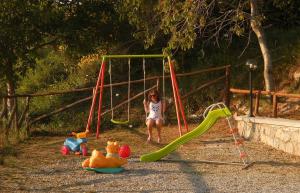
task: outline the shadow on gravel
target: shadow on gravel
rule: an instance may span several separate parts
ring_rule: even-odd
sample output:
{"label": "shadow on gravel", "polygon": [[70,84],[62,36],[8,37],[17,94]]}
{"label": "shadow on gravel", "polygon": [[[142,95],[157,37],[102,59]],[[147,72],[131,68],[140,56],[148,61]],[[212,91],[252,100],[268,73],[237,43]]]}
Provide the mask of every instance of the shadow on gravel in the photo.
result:
{"label": "shadow on gravel", "polygon": [[277,167],[281,167],[285,166],[288,167],[292,167],[290,166],[300,168],[300,163],[283,162],[273,161],[255,161],[254,164],[257,165],[268,165]]}
{"label": "shadow on gravel", "polygon": [[[204,179],[202,177],[200,172],[195,169],[197,168],[193,167],[192,163],[187,162],[183,161],[184,162],[177,162],[179,165],[180,166],[180,170],[185,174],[187,178],[190,182],[192,191],[199,193],[211,192],[209,191],[211,191],[208,186]],[[174,155],[180,159],[182,159],[184,160],[178,153],[174,152],[173,151],[173,155]]]}
{"label": "shadow on gravel", "polygon": [[205,163],[205,164],[222,165],[232,165],[245,166],[240,162],[226,162],[218,161],[202,160],[186,160],[172,159],[168,160],[168,159],[166,160],[162,160],[163,162],[170,163],[180,163],[197,164],[201,164]]}
{"label": "shadow on gravel", "polygon": [[[134,136],[138,136],[138,137],[146,140],[148,136],[147,134],[141,132],[140,130],[136,129],[126,129],[126,131],[128,131],[130,133],[136,135]],[[160,144],[155,142],[151,142],[151,146],[152,145],[156,147],[160,148],[166,145],[167,144],[162,143]]]}
{"label": "shadow on gravel", "polygon": [[[189,180],[191,184],[189,190],[183,190],[183,192],[192,190],[193,192],[202,193],[209,192],[211,191],[202,177],[200,172],[197,171],[195,167],[192,166],[192,163],[184,162],[179,162],[181,161],[178,162],[180,169],[180,171],[186,175],[188,182]],[[143,175],[157,173],[157,170],[142,169],[138,170],[134,170],[134,173],[138,175],[140,174]],[[130,130],[130,132],[143,138],[146,138],[147,136],[146,134],[142,133],[138,130]],[[178,153],[174,152],[172,154],[180,160],[183,159]],[[161,148],[166,144],[157,144],[153,143],[151,144]],[[159,172],[168,173],[174,173],[174,171],[161,171]],[[218,140],[219,143],[224,143],[224,140]],[[208,143],[216,143],[216,141],[211,142],[209,140]],[[145,192],[151,192],[149,191],[142,191]],[[136,162],[136,160],[133,161]]]}
{"label": "shadow on gravel", "polygon": [[[188,190],[183,191],[183,192],[187,191],[191,191],[195,192],[200,193],[210,192],[211,190],[208,186],[204,179],[202,177],[200,172],[196,170],[196,168],[191,164],[195,164],[193,162],[189,162],[183,159],[178,153],[174,152],[173,151],[172,156],[173,157],[177,157],[176,161],[170,160],[161,160],[157,162],[164,163],[175,163],[179,165],[180,172],[179,170],[179,172],[186,176],[186,178],[190,183],[189,187],[191,188]],[[154,169],[150,169],[144,168],[146,169],[136,169],[129,171],[128,172],[135,175],[139,175],[143,176],[152,174],[156,174],[158,171]],[[159,171],[160,174],[167,174],[172,175],[170,174],[178,173],[178,171],[170,170],[166,170],[164,171]],[[138,158],[134,158],[136,159],[131,159],[131,162],[140,162]],[[142,191],[145,192],[152,192],[150,191]],[[166,191],[168,190],[163,190]]]}
{"label": "shadow on gravel", "polygon": [[219,144],[228,143],[232,143],[234,141],[233,138],[224,139],[222,138],[223,139],[211,140],[203,140],[199,141],[199,144]]}
{"label": "shadow on gravel", "polygon": [[123,178],[110,177],[112,178],[108,178],[104,179],[98,178],[97,179],[82,181],[84,180],[80,179],[74,183],[66,184],[54,184],[50,186],[46,187],[42,187],[34,188],[33,187],[29,189],[24,188],[24,190],[31,192],[66,192],[62,190],[64,190],[72,188],[73,190],[73,192],[85,192],[83,191],[81,186],[89,186],[100,183],[101,182],[109,182],[113,180],[120,180]]}

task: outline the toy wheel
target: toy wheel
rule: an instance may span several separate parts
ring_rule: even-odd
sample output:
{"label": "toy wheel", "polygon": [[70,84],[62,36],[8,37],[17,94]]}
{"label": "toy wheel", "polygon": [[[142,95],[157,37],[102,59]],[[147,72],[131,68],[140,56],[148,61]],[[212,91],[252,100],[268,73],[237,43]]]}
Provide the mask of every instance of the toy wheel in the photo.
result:
{"label": "toy wheel", "polygon": [[85,145],[83,148],[82,146],[81,152],[82,150],[82,155],[85,156],[87,156],[88,152],[87,147]]}
{"label": "toy wheel", "polygon": [[68,155],[70,153],[70,149],[66,146],[63,146],[61,149],[62,156],[63,155]]}

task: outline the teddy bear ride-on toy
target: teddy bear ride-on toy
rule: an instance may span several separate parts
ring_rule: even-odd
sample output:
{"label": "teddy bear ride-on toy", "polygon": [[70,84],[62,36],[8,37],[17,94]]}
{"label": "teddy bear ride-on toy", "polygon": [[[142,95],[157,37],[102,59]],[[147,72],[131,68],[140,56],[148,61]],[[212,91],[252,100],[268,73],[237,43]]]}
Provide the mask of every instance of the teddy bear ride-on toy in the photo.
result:
{"label": "teddy bear ride-on toy", "polygon": [[74,152],[76,156],[77,155],[80,155],[87,156],[88,152],[87,145],[87,133],[89,132],[84,132],[78,133],[72,132],[72,135],[76,137],[70,137],[66,139],[62,148],[61,147],[61,152],[63,155],[67,155],[71,153],[69,152]]}
{"label": "teddy bear ride-on toy", "polygon": [[[92,153],[90,158],[87,159],[82,162],[82,167],[87,170],[89,171],[93,171],[99,173],[118,173],[124,170],[124,168],[120,166],[127,164],[127,160],[126,158],[130,156],[130,149],[128,145],[127,145],[123,147],[127,147],[121,151],[119,150],[122,149],[116,141],[107,141],[106,153],[102,153],[101,151],[95,149]],[[120,157],[120,151],[122,155]]]}

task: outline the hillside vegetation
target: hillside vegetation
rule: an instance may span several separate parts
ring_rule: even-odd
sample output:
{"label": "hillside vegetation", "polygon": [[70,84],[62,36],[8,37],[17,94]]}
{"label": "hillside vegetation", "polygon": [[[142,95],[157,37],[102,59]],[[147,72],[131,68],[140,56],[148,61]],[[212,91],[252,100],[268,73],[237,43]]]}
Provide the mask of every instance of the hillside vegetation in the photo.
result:
{"label": "hillside vegetation", "polygon": [[[294,94],[300,90],[298,72],[300,52],[299,25],[299,1],[294,0],[286,1],[277,0],[259,1],[254,0],[234,1],[165,1],[110,1],[106,0],[86,1],[46,1],[4,1],[0,3],[0,82],[1,108],[0,128],[5,137],[1,139],[1,143],[11,137],[17,136],[17,141],[31,129],[49,134],[64,134],[74,130],[83,130],[87,119],[90,101],[86,101],[63,112],[40,120],[29,127],[22,123],[22,119],[33,120],[41,115],[90,96],[98,75],[102,54],[152,54],[163,53],[171,55],[176,65],[176,73],[182,73],[220,66],[231,65],[231,86],[244,89],[248,88],[248,70],[245,64],[247,59],[256,59],[258,67],[254,74],[254,88],[263,90],[272,88],[266,82],[274,82],[274,90],[283,90]],[[224,88],[224,83],[219,83],[195,93],[184,102],[187,115],[200,115],[204,108],[210,104],[221,100]],[[178,78],[181,95],[183,95],[203,84],[221,76],[225,72],[213,72],[187,78]],[[126,60],[113,60],[112,74],[114,82],[128,81],[128,68]],[[29,101],[29,111],[22,116],[26,109],[26,97],[6,98],[19,94],[57,92],[90,87],[89,91],[47,96],[31,97]],[[132,102],[131,107],[133,126],[144,124],[142,97]],[[146,76],[162,75],[162,61],[146,60]],[[113,89],[113,102],[116,104],[127,98],[127,85]],[[131,79],[143,79],[142,61],[132,61]],[[131,86],[131,96],[143,91],[143,84]],[[104,109],[110,109],[110,95],[107,89],[104,95]],[[261,52],[263,39],[272,60],[272,63],[266,61],[266,54]],[[110,117],[107,113],[103,118],[103,129],[115,126],[109,124]],[[169,79],[166,83],[166,96],[169,100],[173,97]],[[115,113],[121,119],[126,117],[127,109],[126,105]],[[175,109],[171,107],[167,113],[170,118],[170,124],[175,123]],[[264,33],[264,37],[257,38],[257,29]],[[105,82],[109,83],[109,74],[105,73]],[[147,82],[147,87],[154,86],[154,82]]]}

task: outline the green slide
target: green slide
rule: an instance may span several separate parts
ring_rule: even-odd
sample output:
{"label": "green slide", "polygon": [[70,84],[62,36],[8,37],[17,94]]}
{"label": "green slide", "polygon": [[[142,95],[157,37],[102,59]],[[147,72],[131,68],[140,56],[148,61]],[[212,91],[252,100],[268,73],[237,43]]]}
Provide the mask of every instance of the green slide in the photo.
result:
{"label": "green slide", "polygon": [[172,142],[161,149],[151,153],[140,156],[140,160],[146,162],[150,162],[159,160],[165,156],[169,154],[175,150],[181,145],[199,136],[200,136],[210,129],[219,118],[225,118],[232,115],[228,108],[224,107],[226,108],[218,109],[210,111],[204,120],[201,124],[191,131],[178,138]]}

